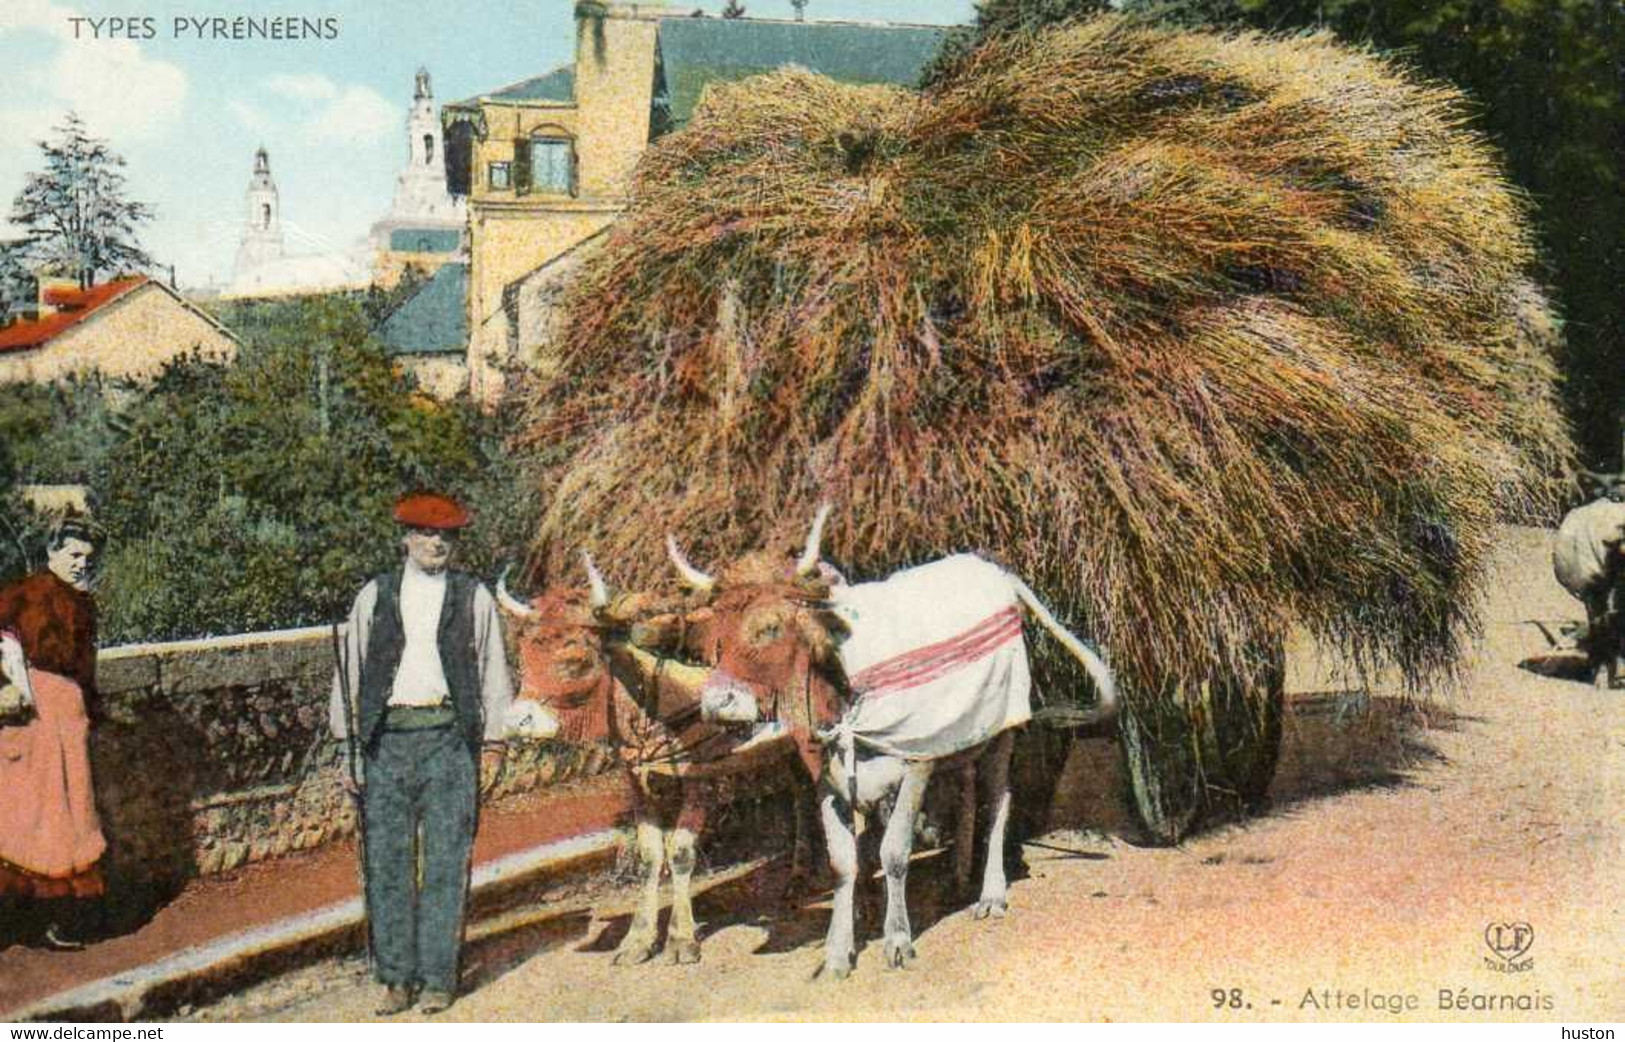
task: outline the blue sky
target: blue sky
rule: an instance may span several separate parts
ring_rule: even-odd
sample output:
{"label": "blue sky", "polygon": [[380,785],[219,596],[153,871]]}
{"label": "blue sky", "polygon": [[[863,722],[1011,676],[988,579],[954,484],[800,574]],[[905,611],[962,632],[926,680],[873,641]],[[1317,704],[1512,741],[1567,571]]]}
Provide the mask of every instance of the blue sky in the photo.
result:
{"label": "blue sky", "polygon": [[[270,151],[290,253],[351,247],[389,207],[395,177],[405,157],[404,122],[417,66],[431,69],[437,102],[467,97],[547,70],[571,59],[574,38],[571,0],[0,0],[0,143],[0,217],[6,216],[27,172],[40,166],[36,143],[71,108],[127,159],[131,193],[158,211],[141,240],[160,262],[175,264],[183,286],[230,278],[254,149],[263,143]],[[337,40],[202,40],[172,35],[175,17],[337,17]],[[950,23],[970,20],[972,0],[809,0],[808,18]],[[154,39],[93,38],[86,22],[75,39],[73,18],[151,17]],[[790,0],[745,0],[750,16],[790,17]],[[719,10],[724,0],[679,0],[674,8]]]}

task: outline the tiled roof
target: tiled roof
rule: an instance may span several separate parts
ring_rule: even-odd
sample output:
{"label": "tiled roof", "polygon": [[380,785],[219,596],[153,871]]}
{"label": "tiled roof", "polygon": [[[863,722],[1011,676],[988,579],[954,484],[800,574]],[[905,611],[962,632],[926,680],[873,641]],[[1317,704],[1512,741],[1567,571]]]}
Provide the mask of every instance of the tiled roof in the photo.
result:
{"label": "tiled roof", "polygon": [[409,298],[384,319],[377,331],[390,355],[423,354],[464,354],[467,348],[468,329],[465,309],[468,265],[464,263],[449,263],[442,266]]}
{"label": "tiled roof", "polygon": [[82,322],[96,311],[150,281],[145,275],[110,280],[83,291],[75,289],[48,289],[45,295],[46,303],[72,309],[57,312],[38,320],[21,320],[0,329],[0,352],[23,350],[40,346],[66,330]]}
{"label": "tiled roof", "polygon": [[913,86],[941,44],[948,27],[825,22],[806,22],[680,17],[660,20],[659,45],[672,123],[679,126],[688,121],[705,86],[710,82],[735,80],[794,64],[837,80],[854,83],[886,83]]}

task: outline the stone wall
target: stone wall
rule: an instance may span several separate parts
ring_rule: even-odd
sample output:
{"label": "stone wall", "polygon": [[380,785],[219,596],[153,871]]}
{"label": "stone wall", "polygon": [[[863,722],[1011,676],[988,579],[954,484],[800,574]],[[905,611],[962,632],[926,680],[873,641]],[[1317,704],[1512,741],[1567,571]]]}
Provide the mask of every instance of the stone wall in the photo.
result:
{"label": "stone wall", "polygon": [[[342,750],[328,732],[327,710],[333,655],[329,629],[311,628],[189,642],[125,646],[102,650],[98,666],[99,704],[93,710],[92,753],[98,799],[110,845],[107,863],[111,891],[128,895],[173,893],[188,879],[331,842],[354,832],[355,812],[342,787]],[[609,762],[606,750],[551,742],[512,743],[490,799],[594,773]]]}

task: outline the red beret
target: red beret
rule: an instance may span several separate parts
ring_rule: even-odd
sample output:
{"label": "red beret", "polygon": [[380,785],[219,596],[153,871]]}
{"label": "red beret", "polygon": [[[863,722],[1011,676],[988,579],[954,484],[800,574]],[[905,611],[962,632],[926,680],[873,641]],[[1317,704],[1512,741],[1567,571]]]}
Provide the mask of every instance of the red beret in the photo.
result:
{"label": "red beret", "polygon": [[450,497],[434,493],[420,492],[407,495],[397,501],[394,511],[394,518],[401,524],[420,528],[443,529],[459,529],[469,524],[472,518],[467,509]]}

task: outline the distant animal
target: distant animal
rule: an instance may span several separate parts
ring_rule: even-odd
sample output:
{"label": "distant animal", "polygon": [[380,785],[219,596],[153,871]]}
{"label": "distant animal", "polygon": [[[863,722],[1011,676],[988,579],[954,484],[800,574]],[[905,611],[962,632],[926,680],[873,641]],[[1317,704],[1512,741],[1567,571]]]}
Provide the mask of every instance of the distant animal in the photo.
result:
{"label": "distant animal", "polygon": [[[900,967],[915,956],[904,893],[916,822],[931,776],[940,769],[975,759],[991,821],[977,917],[1004,916],[1008,907],[1002,848],[1010,810],[1008,778],[1014,728],[1030,719],[1030,675],[1021,622],[1029,613],[1085,667],[1100,693],[1093,720],[1111,715],[1117,701],[1112,673],[1098,655],[1062,626],[1019,578],[983,558],[964,553],[906,570],[878,583],[832,583],[821,573],[819,552],[828,505],[818,512],[799,560],[779,578],[725,585],[692,566],[668,539],[668,550],[687,581],[714,594],[705,620],[717,654],[700,699],[706,718],[745,724],[762,718],[764,706],[795,705],[819,726],[824,749],[820,815],[837,884],[822,969],[832,980],[848,976],[855,962],[853,897],[859,868],[854,811],[869,813],[890,800],[880,852],[887,886],[884,956],[887,966]],[[959,856],[969,856],[969,842],[964,833]]]}
{"label": "distant animal", "polygon": [[1612,687],[1620,671],[1621,643],[1625,636],[1620,616],[1621,581],[1625,571],[1625,501],[1625,480],[1613,483],[1609,495],[1577,508],[1565,516],[1553,541],[1553,573],[1560,584],[1585,605],[1586,631],[1580,642],[1587,651],[1589,668],[1598,686]]}
{"label": "distant animal", "polygon": [[[661,950],[657,934],[661,877],[670,866],[673,905],[666,945],[677,963],[701,961],[690,892],[698,839],[711,813],[762,777],[795,776],[795,751],[784,733],[755,734],[702,719],[699,703],[705,672],[650,653],[627,640],[634,610],[613,611],[603,579],[588,557],[589,590],[552,588],[526,605],[508,592],[504,575],[497,585],[498,604],[519,622],[517,640],[522,684],[514,706],[541,706],[559,719],[559,737],[572,742],[608,741],[615,750],[628,787],[643,875],[640,901],[629,931],[614,956],[615,963],[644,964]],[[799,808],[792,852],[792,879],[801,872],[812,810]]]}

